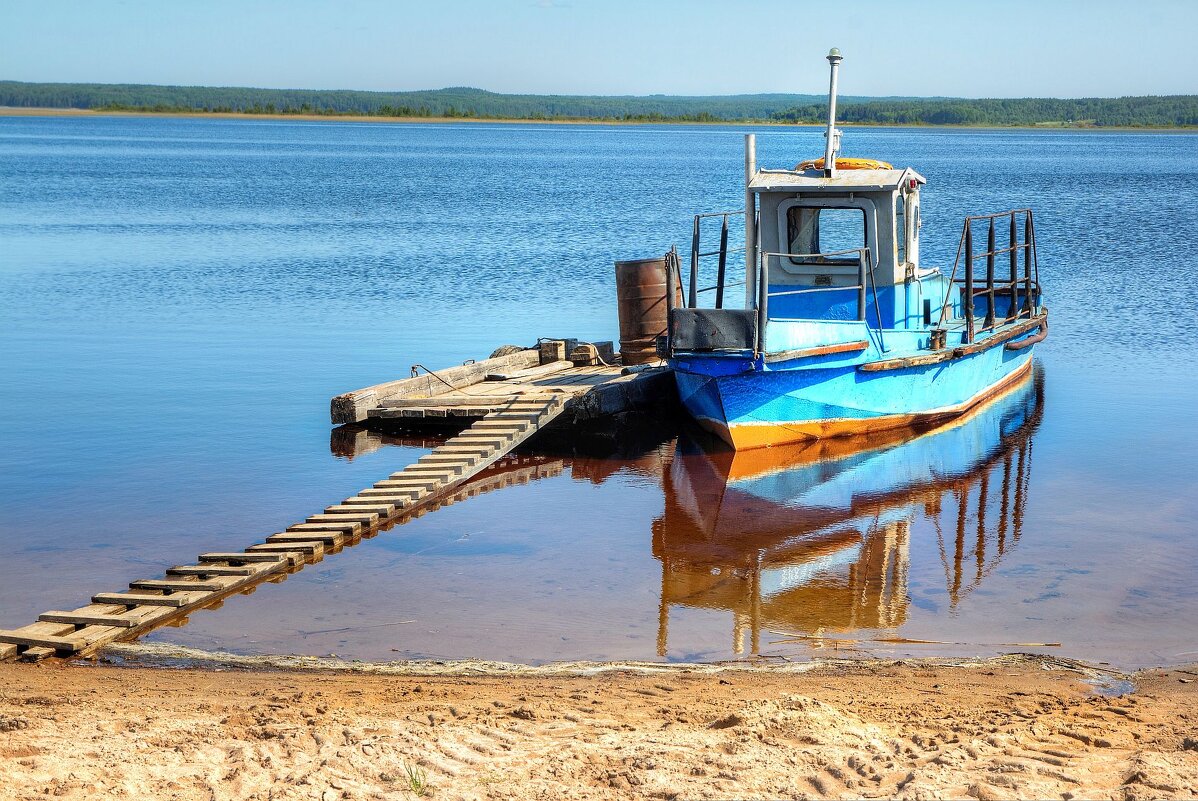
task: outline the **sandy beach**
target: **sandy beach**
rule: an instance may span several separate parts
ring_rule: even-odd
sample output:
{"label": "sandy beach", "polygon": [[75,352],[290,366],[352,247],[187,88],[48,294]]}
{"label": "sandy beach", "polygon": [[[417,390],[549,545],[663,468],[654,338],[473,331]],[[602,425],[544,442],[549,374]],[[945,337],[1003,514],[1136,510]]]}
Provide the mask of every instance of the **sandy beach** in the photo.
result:
{"label": "sandy beach", "polygon": [[1070,662],[1017,656],[967,662],[832,662],[747,669],[743,666],[608,666],[526,669],[428,663],[422,676],[410,665],[389,675],[358,664],[349,669],[245,669],[234,663],[209,663],[200,668],[0,664],[0,798],[349,799],[424,797],[443,799],[626,798],[1087,798],[1193,798],[1198,781],[1198,671],[1187,668],[1106,675]]}

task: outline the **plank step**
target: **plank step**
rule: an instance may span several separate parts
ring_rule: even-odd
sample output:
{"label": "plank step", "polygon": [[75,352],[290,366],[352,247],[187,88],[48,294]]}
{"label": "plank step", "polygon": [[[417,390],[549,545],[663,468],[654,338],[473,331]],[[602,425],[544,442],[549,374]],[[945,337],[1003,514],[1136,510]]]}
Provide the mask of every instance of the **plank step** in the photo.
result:
{"label": "plank step", "polygon": [[270,535],[267,539],[267,544],[277,544],[284,543],[299,547],[311,541],[318,541],[326,544],[337,545],[341,544],[346,537],[343,533],[334,531],[326,532],[292,532],[288,531]]}
{"label": "plank step", "polygon": [[392,503],[399,506],[411,506],[413,502],[422,498],[431,492],[430,487],[438,485],[441,481],[435,481],[427,487],[420,487],[419,491],[414,491],[401,487],[392,486],[386,481],[379,481],[379,486],[374,486],[358,492],[353,498],[347,498],[340,503],[352,503],[354,498],[372,498],[376,500],[386,500],[386,503]]}
{"label": "plank step", "polygon": [[97,604],[116,605],[149,606],[158,606],[174,608],[179,608],[200,599],[202,595],[183,592],[172,595],[160,595],[129,593],[98,593],[91,598],[92,602]]}
{"label": "plank step", "polygon": [[0,630],[0,643],[7,643],[52,649],[56,651],[68,651],[72,652],[80,650],[87,644],[82,638],[31,634],[15,630]]}
{"label": "plank step", "polygon": [[306,540],[288,539],[283,542],[271,542],[253,545],[246,549],[247,553],[281,553],[285,554],[297,552],[309,556],[318,556],[323,555],[325,548],[325,542],[309,538]]}
{"label": "plank step", "polygon": [[441,473],[450,472],[454,472],[454,465],[448,464],[428,464],[420,462],[406,466],[402,472],[405,475],[415,475],[423,478],[426,476],[431,477]]}
{"label": "plank step", "polygon": [[420,465],[448,466],[461,465],[469,465],[481,459],[481,455],[468,455],[461,453],[452,453],[438,452],[421,457],[419,461]]}
{"label": "plank step", "polygon": [[453,445],[462,446],[484,446],[498,448],[505,448],[509,446],[516,432],[486,432],[463,437],[453,442]]}
{"label": "plank step", "polygon": [[146,579],[130,582],[129,586],[134,589],[150,589],[178,591],[220,591],[228,588],[230,584],[214,581],[190,581],[182,579]]}
{"label": "plank step", "polygon": [[[393,485],[390,479],[385,479],[376,485],[368,487],[351,497],[356,498],[363,497],[365,490],[386,490],[393,499],[386,500],[378,499],[377,504],[388,504],[396,506],[398,510],[409,505],[416,500],[428,494],[428,485],[413,488],[405,484]],[[351,501],[349,497],[341,502],[345,505]]]}
{"label": "plank step", "polygon": [[321,523],[356,522],[366,525],[377,523],[380,517],[379,513],[358,509],[352,511],[315,514],[305,518],[305,522],[310,524]]}
{"label": "plank step", "polygon": [[392,474],[387,478],[374,483],[373,488],[384,486],[398,490],[407,489],[413,492],[426,491],[428,486],[435,481],[431,476],[417,473],[408,473],[402,471]]}
{"label": "plank step", "polygon": [[437,449],[437,454],[487,454],[495,451],[499,449],[499,443],[490,443],[486,444],[478,444],[474,445],[468,444],[455,444],[443,446]]}
{"label": "plank step", "polygon": [[363,513],[373,513],[376,518],[388,517],[397,511],[397,505],[390,503],[375,502],[371,504],[343,504],[327,507],[323,512],[328,515]]}
{"label": "plank step", "polygon": [[220,552],[210,552],[199,555],[198,562],[276,562],[286,560],[285,554],[278,553]]}
{"label": "plank step", "polygon": [[175,566],[166,570],[166,575],[206,575],[249,576],[260,572],[260,568],[244,566],[196,565],[194,566]]}
{"label": "plank step", "polygon": [[35,646],[26,649],[19,657],[24,661],[35,662],[47,658],[55,656],[58,652],[56,649],[47,647]]}
{"label": "plank step", "polygon": [[414,464],[404,470],[416,475],[426,476],[433,482],[426,485],[426,489],[435,490],[441,485],[459,475],[465,467],[461,466],[434,464],[436,465]]}
{"label": "plank step", "polygon": [[358,495],[344,499],[341,504],[351,506],[364,505],[368,507],[382,503],[395,506],[397,511],[401,511],[406,507],[410,506],[414,496],[389,488],[384,487],[380,488],[371,488],[360,491]]}
{"label": "plank step", "polygon": [[38,621],[79,625],[96,625],[123,628],[131,628],[137,625],[138,621],[117,615],[95,614],[61,611],[49,611],[39,615]]}
{"label": "plank step", "polygon": [[298,523],[287,527],[286,531],[299,533],[308,532],[341,532],[347,534],[356,534],[360,533],[363,527],[361,523],[353,522],[331,522],[329,523]]}

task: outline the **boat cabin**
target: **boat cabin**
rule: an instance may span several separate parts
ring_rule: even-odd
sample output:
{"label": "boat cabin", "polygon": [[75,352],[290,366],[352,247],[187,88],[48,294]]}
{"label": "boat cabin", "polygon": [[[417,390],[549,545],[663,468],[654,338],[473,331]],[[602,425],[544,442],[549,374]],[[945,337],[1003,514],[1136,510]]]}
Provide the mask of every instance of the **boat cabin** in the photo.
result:
{"label": "boat cabin", "polygon": [[[769,293],[769,319],[857,320],[863,266],[868,297],[865,312],[870,326],[886,329],[923,328],[939,317],[945,287],[935,280],[940,271],[919,267],[920,188],[927,180],[913,169],[895,169],[877,161],[875,169],[839,169],[833,178],[809,163],[792,170],[760,170],[749,180],[748,189],[755,197],[757,211],[757,243],[763,264],[747,264],[746,279],[750,300],[759,292],[755,279],[760,267],[766,270]],[[937,283],[934,293],[925,282]]]}
{"label": "boat cabin", "polygon": [[[915,170],[864,159],[837,159],[856,168],[841,168],[828,175],[819,161],[802,163],[792,170],[755,169],[752,142],[746,141],[746,207],[755,211],[746,225],[746,241],[754,243],[745,262],[745,301],[743,310],[722,308],[718,293],[715,309],[703,309],[696,299],[697,259],[692,259],[691,299],[686,308],[671,311],[672,351],[778,354],[804,348],[870,340],[867,329],[909,339],[912,346],[928,346],[931,328],[940,324],[943,316],[957,317],[961,295],[948,291],[953,281],[936,268],[923,268],[920,263],[920,189],[927,180]],[[693,253],[702,250],[696,236]]]}

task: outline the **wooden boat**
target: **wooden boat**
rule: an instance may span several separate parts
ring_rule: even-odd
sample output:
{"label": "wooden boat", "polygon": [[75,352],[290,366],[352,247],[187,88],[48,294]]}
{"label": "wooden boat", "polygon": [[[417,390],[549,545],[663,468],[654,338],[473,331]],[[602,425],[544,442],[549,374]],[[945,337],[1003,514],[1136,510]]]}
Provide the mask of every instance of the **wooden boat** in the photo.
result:
{"label": "wooden boat", "polygon": [[[840,133],[835,127],[836,87],[840,53],[832,50],[826,155],[790,169],[757,169],[753,134],[745,136],[746,211],[696,216],[687,304],[669,309],[667,334],[658,346],[674,370],[682,403],[696,420],[738,450],[906,427],[959,415],[1028,374],[1035,345],[1047,335],[1047,309],[1042,305],[1032,211],[1021,209],[966,217],[952,271],[920,264],[920,190],[926,179],[911,167],[897,168],[879,160],[839,158]],[[743,308],[725,308],[727,241],[728,217],[745,214],[745,300]],[[703,254],[698,235],[703,218],[723,216],[720,250]],[[699,257],[719,255],[716,285],[699,289]],[[675,250],[667,274],[671,284],[683,280]],[[710,308],[698,302],[707,291],[716,293]]]}

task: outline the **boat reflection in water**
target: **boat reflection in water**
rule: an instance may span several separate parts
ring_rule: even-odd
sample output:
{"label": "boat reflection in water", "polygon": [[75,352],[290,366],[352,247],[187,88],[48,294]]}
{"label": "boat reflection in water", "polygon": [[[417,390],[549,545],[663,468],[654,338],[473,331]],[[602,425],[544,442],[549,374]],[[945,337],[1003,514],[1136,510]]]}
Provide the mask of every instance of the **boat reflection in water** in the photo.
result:
{"label": "boat reflection in water", "polygon": [[1032,377],[966,416],[913,437],[910,431],[865,439],[820,440],[804,445],[711,453],[681,440],[664,476],[665,510],[653,529],[653,554],[661,563],[662,581],[657,650],[667,655],[670,607],[728,610],[733,614],[733,652],[744,654],[747,631],[751,653],[760,653],[762,630],[783,630],[803,635],[872,630],[890,634],[906,620],[909,602],[908,575],[912,526],[925,519],[937,538],[949,602],[954,607],[981,582],[1020,538],[1027,495],[1033,436],[1043,415],[1042,375],[1037,370]]}

